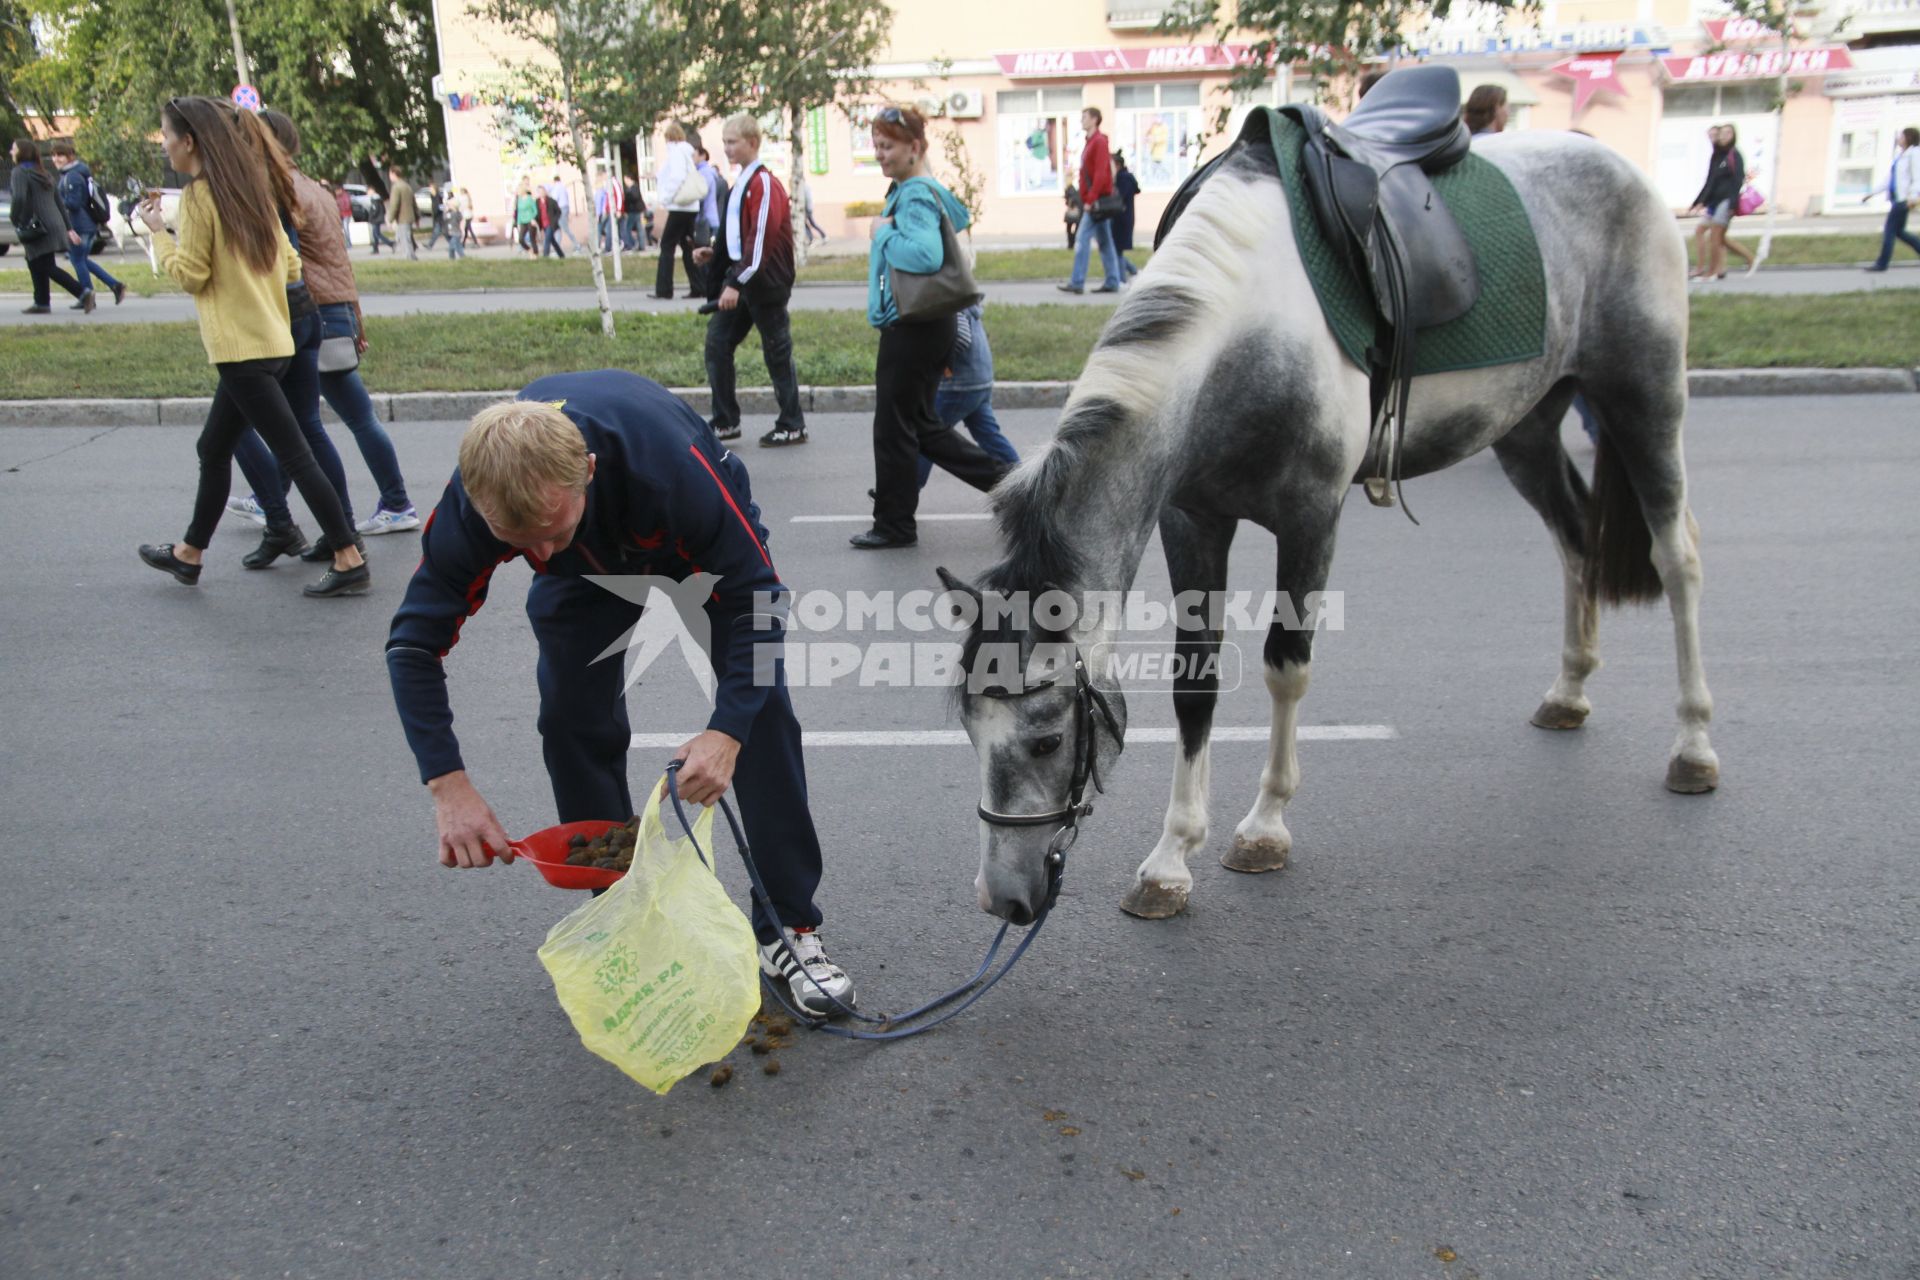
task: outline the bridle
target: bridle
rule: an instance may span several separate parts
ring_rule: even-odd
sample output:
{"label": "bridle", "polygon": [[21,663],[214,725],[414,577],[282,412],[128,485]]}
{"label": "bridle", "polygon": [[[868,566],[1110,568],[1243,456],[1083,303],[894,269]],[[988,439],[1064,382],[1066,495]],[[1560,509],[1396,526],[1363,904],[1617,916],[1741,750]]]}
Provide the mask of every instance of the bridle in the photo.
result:
{"label": "bridle", "polygon": [[[1086,797],[1089,782],[1097,794],[1105,792],[1097,767],[1097,727],[1092,718],[1096,710],[1116,742],[1121,743],[1122,734],[1106,698],[1093,684],[1077,647],[1074,652],[1074,758],[1066,806],[1042,814],[1002,814],[981,804],[976,807],[979,818],[990,825],[1004,827],[1059,826],[1049,843],[1045,861],[1048,877],[1047,895],[1039,911],[1043,915],[1055,904],[1063,877],[1065,856],[1076,840],[1080,819],[1093,814],[1094,804]],[[1056,676],[1053,680],[1024,687],[1017,692],[984,692],[984,696],[1010,700],[1055,687],[1064,676]]]}

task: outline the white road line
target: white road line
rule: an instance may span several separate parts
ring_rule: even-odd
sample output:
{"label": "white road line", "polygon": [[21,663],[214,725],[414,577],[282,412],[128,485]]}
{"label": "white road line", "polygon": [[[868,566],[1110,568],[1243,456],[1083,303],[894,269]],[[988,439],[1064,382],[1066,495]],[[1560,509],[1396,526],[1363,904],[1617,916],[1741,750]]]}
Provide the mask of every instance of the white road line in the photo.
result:
{"label": "white road line", "polygon": [[[913,747],[966,745],[967,739],[962,730],[922,731],[805,731],[802,742],[808,747]],[[1313,725],[1299,727],[1296,738],[1303,742],[1385,741],[1397,738],[1397,731],[1390,725]],[[1265,727],[1215,727],[1210,735],[1213,742],[1267,742],[1270,731]],[[676,748],[694,735],[688,734],[633,734],[629,745],[642,749]],[[1172,743],[1178,740],[1178,730],[1170,727],[1149,727],[1128,730],[1128,743]]]}
{"label": "white road line", "polygon": [[[819,515],[790,517],[790,523],[871,523],[873,517],[869,514],[854,515]],[[914,517],[919,521],[984,521],[990,519],[990,513],[919,513]]]}

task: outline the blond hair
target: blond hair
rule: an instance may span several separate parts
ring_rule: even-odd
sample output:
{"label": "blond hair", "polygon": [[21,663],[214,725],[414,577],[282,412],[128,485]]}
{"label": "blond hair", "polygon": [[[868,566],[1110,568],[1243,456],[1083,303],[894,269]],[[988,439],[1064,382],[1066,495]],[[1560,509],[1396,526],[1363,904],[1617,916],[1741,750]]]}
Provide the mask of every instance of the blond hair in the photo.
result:
{"label": "blond hair", "polygon": [[663,128],[663,136],[669,143],[686,141],[686,133],[678,121],[669,120]]}
{"label": "blond hair", "polygon": [[590,475],[589,454],[581,431],[557,406],[543,402],[514,400],[492,405],[475,414],[462,438],[457,457],[462,480],[471,501],[496,528],[523,532],[541,527],[554,516],[552,486],[583,493]]}
{"label": "blond hair", "polygon": [[730,134],[746,142],[758,145],[761,141],[762,135],[759,121],[753,114],[742,112],[727,119],[724,123],[722,133],[723,138]]}

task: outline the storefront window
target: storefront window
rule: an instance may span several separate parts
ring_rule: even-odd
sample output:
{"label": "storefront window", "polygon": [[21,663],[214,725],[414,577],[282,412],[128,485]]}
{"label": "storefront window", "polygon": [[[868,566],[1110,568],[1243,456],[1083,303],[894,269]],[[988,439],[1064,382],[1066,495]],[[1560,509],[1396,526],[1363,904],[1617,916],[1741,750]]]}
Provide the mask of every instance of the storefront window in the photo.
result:
{"label": "storefront window", "polygon": [[1085,137],[1080,125],[1081,89],[1049,89],[999,92],[996,96],[997,142],[1000,193],[1007,196],[1040,195],[1058,196],[1074,176]]}
{"label": "storefront window", "polygon": [[872,141],[872,120],[879,107],[863,105],[850,108],[848,113],[851,124],[851,149],[852,171],[857,174],[869,174],[881,172]]}
{"label": "storefront window", "polygon": [[1895,145],[1903,128],[1920,120],[1920,95],[1885,95],[1836,99],[1834,106],[1834,139],[1827,208],[1834,212],[1855,211],[1867,204],[1885,208],[1887,186]]}
{"label": "storefront window", "polygon": [[1143,190],[1172,190],[1193,170],[1203,133],[1200,84],[1193,81],[1154,84],[1123,84],[1116,87],[1116,110],[1111,132],[1114,146],[1125,151],[1128,162]]}
{"label": "storefront window", "polygon": [[1668,204],[1677,209],[1688,207],[1705,182],[1712,146],[1706,134],[1710,126],[1728,124],[1735,126],[1738,146],[1751,181],[1768,194],[1779,122],[1771,112],[1775,86],[1756,82],[1724,85],[1674,85],[1665,89],[1659,135],[1657,183]]}

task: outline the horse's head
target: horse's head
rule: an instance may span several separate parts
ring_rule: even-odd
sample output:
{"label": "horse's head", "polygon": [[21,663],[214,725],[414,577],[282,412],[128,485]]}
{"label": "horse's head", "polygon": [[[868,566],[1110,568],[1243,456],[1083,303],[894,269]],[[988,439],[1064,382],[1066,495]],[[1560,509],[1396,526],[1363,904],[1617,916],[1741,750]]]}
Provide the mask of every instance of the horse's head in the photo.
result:
{"label": "horse's head", "polygon": [[1065,855],[1102,781],[1122,750],[1127,708],[1118,687],[1092,669],[1071,632],[1046,631],[1005,595],[978,590],[940,569],[941,580],[959,603],[971,598],[974,621],[964,643],[958,699],[965,730],[980,759],[982,856],[976,887],[981,909],[1018,925],[1029,924],[1053,904]]}

